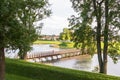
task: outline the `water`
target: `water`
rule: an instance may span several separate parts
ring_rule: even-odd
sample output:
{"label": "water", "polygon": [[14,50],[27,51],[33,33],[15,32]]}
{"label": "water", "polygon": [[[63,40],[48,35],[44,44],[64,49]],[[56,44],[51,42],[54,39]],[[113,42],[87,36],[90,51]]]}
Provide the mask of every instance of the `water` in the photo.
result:
{"label": "water", "polygon": [[50,47],[50,45],[48,44],[44,45],[33,45],[32,47],[33,49],[29,52],[41,52],[50,51],[54,51],[52,50],[56,51],[59,51],[61,49],[58,48]]}
{"label": "water", "polygon": [[[93,58],[88,57],[84,55],[85,56],[79,57],[81,56],[66,59],[64,60],[65,59],[52,63],[55,67],[56,66],[67,68],[73,69],[87,71],[91,71],[89,72],[94,71],[95,67],[98,67],[98,62],[96,53],[93,57]],[[108,58],[108,64],[107,68],[109,70],[107,72],[109,75],[120,76],[120,68],[119,70],[120,66],[120,61],[119,59],[117,64],[114,64],[111,58],[109,56]]]}
{"label": "water", "polygon": [[[90,71],[90,72],[94,70],[96,66],[97,67],[98,67],[98,63],[97,56],[96,53],[91,59],[91,57],[87,55],[74,57],[62,59],[58,61],[53,62],[51,63],[52,65],[61,67],[75,69],[79,70]],[[120,66],[120,59],[117,64],[114,64],[111,58],[108,57],[108,68],[107,66],[108,70],[109,71],[107,71],[109,75],[111,75],[120,76],[120,68],[119,70]],[[48,45],[35,45],[31,46],[34,48],[30,51],[33,52],[39,52],[50,51],[54,51],[52,50],[57,51],[61,50],[62,49],[56,48],[51,47],[47,44]],[[15,54],[12,54],[13,59],[16,54],[16,52],[18,52],[18,49],[15,53]],[[12,52],[9,54],[5,54],[10,57]]]}
{"label": "water", "polygon": [[60,66],[61,67],[74,69],[87,71],[91,71],[91,63],[92,63],[91,59],[87,56],[76,56],[78,57],[73,57],[60,60],[61,61],[53,62],[54,67],[55,66]]}
{"label": "water", "polygon": [[[92,58],[90,56],[86,55],[82,56],[83,57],[80,56],[68,58],[59,60],[60,61],[56,61],[51,63],[52,65],[66,68],[75,69],[79,70],[90,71],[90,72],[94,70],[96,66],[97,68],[98,66],[98,61],[96,53]],[[120,59],[117,64],[114,64],[111,58],[109,56],[108,58],[108,67],[107,65],[108,70],[109,71],[107,71],[109,75],[111,75],[120,76],[120,68],[119,70],[120,66]],[[33,52],[38,51],[51,51],[53,50],[58,51],[62,49],[50,47],[49,45],[33,45],[33,51],[32,49]]]}
{"label": "water", "polygon": [[12,58],[16,58],[18,55],[19,50],[18,49],[16,50],[8,49],[3,50],[5,51],[5,57]]}
{"label": "water", "polygon": [[[42,45],[36,45],[38,44],[32,46],[32,50],[27,53],[35,53],[40,52],[53,51],[58,51],[62,49],[52,47],[51,48],[49,44],[44,45],[46,44]],[[11,49],[7,50],[6,48],[5,53],[6,53],[5,56],[11,58],[16,58],[18,52],[19,52],[18,48],[17,50],[9,50]]]}

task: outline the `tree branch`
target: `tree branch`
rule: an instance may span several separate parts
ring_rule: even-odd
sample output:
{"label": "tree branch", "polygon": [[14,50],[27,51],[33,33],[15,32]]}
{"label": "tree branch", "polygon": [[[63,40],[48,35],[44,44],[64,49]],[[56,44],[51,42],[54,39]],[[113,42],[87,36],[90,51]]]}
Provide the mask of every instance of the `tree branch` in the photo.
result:
{"label": "tree branch", "polygon": [[100,1],[102,2],[98,2],[97,0],[97,4],[101,5],[102,4],[104,0]]}
{"label": "tree branch", "polygon": [[98,10],[97,12],[96,0],[93,0],[93,4],[95,15],[98,16],[97,14]]}

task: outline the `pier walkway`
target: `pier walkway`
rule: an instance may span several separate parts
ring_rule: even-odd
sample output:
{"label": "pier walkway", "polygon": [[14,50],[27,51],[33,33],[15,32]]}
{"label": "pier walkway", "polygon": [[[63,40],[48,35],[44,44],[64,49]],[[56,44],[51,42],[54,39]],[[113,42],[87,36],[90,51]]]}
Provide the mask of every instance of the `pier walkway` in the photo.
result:
{"label": "pier walkway", "polygon": [[27,60],[34,60],[32,61],[37,62],[50,61],[55,60],[68,57],[77,56],[81,54],[80,51],[81,50],[73,49],[68,49],[68,50],[54,51],[41,52],[31,53],[27,54]]}

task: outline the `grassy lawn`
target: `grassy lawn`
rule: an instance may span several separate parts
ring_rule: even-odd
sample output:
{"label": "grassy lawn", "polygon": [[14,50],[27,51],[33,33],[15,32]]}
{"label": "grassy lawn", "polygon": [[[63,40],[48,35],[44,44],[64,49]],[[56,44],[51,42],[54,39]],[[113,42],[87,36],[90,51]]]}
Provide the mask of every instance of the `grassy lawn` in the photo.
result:
{"label": "grassy lawn", "polygon": [[56,67],[44,65],[35,63],[31,63],[19,60],[6,59],[6,80],[120,80],[120,77],[109,76],[107,75],[95,73],[93,73],[82,71],[75,70],[63,68]]}
{"label": "grassy lawn", "polygon": [[60,44],[64,43],[60,41],[44,41],[38,40],[33,43],[35,44],[54,44],[60,47],[61,48],[73,48],[74,43],[72,42],[68,42],[67,41],[66,46]]}
{"label": "grassy lawn", "polygon": [[38,40],[33,43],[35,44],[57,44],[57,45],[61,43],[60,41],[44,41]]}
{"label": "grassy lawn", "polygon": [[[33,43],[35,44],[55,44],[57,47],[66,49],[70,48],[74,48],[74,42],[68,42],[56,41],[44,41],[38,40]],[[101,44],[102,50],[104,46],[104,43],[102,41]],[[117,43],[119,44],[115,44],[113,45],[118,45],[117,49],[120,45],[120,42]],[[119,55],[120,53],[120,48],[118,51]]]}

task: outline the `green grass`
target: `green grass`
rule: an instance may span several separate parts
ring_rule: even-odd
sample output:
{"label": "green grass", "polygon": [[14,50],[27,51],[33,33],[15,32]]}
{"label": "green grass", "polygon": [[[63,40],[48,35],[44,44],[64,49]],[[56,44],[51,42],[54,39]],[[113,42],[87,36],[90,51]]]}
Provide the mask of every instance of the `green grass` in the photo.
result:
{"label": "green grass", "polygon": [[57,44],[57,45],[61,43],[60,41],[44,41],[38,40],[33,43],[35,44]]}
{"label": "green grass", "polygon": [[62,68],[50,66],[40,64],[32,63],[27,62],[19,60],[6,59],[6,80],[120,80],[120,77],[109,76],[101,74],[96,73],[92,73],[88,72],[75,70]]}
{"label": "green grass", "polygon": [[60,41],[44,41],[38,40],[33,43],[35,44],[55,44],[55,45],[60,47],[61,48],[65,48],[65,49],[69,48],[73,48],[74,43],[72,42],[65,42],[66,44],[66,46],[60,44],[64,43]]}

